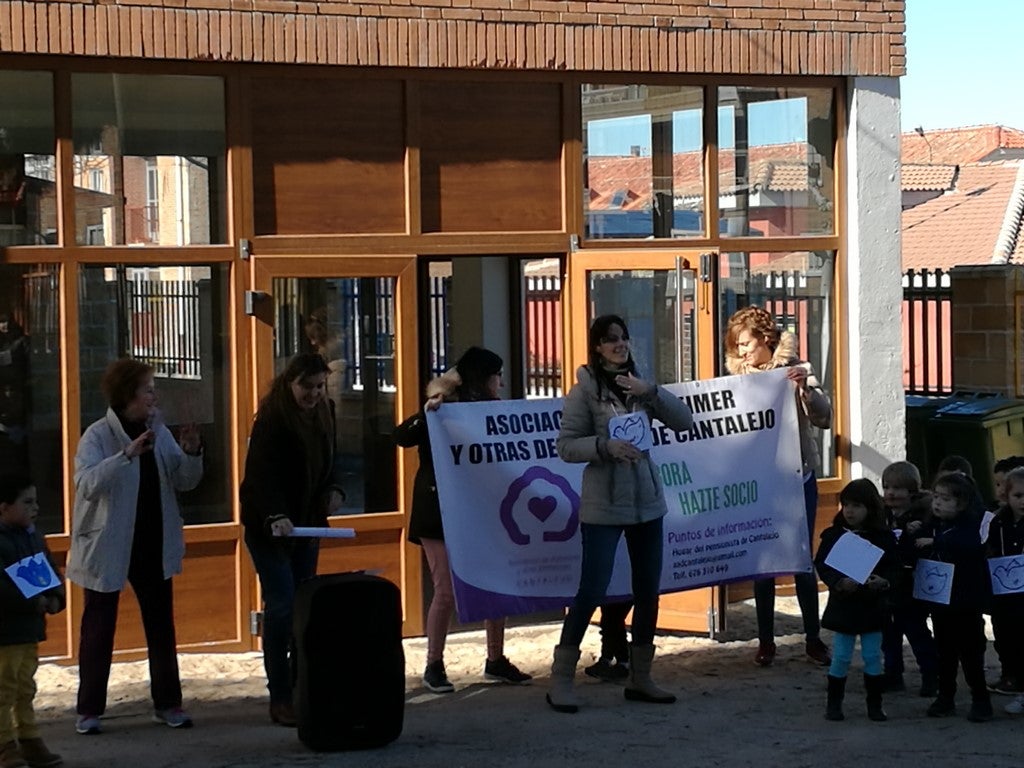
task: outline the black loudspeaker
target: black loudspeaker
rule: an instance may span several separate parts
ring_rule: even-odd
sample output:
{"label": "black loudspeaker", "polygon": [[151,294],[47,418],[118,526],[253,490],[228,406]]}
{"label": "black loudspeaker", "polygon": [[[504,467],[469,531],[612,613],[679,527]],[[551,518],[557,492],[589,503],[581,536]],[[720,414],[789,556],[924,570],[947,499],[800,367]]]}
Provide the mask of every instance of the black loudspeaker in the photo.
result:
{"label": "black loudspeaker", "polygon": [[335,751],[374,748],[388,744],[401,734],[404,716],[405,678],[400,592],[397,586],[385,579],[362,573],[347,573],[314,577],[297,587],[294,610],[294,702],[299,740],[315,751]]}

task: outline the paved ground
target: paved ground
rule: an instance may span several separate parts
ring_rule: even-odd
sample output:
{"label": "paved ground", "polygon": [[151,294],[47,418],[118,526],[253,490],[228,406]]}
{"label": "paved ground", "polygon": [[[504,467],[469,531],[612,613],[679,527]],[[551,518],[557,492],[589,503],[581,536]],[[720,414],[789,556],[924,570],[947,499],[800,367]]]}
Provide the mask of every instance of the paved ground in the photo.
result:
{"label": "paved ground", "polygon": [[[407,703],[403,736],[383,749],[353,753],[315,754],[302,747],[294,731],[271,725],[267,717],[259,655],[182,656],[183,683],[197,727],[180,732],[150,723],[144,663],[116,665],[104,735],[79,737],[72,728],[76,669],[47,665],[40,673],[39,707],[48,744],[65,755],[66,765],[93,768],[179,768],[183,767],[260,768],[321,765],[366,768],[539,768],[543,767],[676,765],[838,768],[849,766],[891,766],[1017,768],[1024,764],[1023,720],[1014,720],[1000,711],[1007,697],[995,697],[998,718],[990,724],[971,724],[964,717],[968,698],[961,692],[959,716],[937,720],[923,716],[928,702],[912,691],[886,698],[890,722],[873,724],[865,716],[859,675],[850,679],[845,723],[824,721],[824,670],[804,660],[800,635],[782,636],[777,664],[768,670],[753,666],[752,607],[743,603],[730,608],[731,631],[719,638],[660,637],[655,678],[681,698],[674,706],[647,705],[624,701],[620,686],[578,678],[586,707],[574,716],[551,712],[544,702],[551,648],[557,637],[558,625],[542,624],[508,630],[507,655],[538,678],[531,686],[511,687],[482,682],[483,642],[480,632],[452,634],[447,656],[448,671],[458,689],[455,694],[433,695],[419,685],[425,641],[407,640]],[[779,632],[795,633],[800,629],[791,600],[780,600]],[[587,637],[583,653],[588,662],[597,646],[597,630]],[[907,680],[916,687],[917,675],[911,672]]]}

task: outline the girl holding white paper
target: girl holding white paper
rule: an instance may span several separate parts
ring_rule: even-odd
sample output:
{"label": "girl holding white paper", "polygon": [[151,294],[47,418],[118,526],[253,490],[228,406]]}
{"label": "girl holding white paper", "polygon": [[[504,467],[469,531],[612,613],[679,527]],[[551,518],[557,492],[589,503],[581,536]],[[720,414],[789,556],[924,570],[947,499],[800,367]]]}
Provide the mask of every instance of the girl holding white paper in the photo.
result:
{"label": "girl holding white paper", "polygon": [[929,717],[944,717],[954,714],[958,668],[962,666],[965,679],[971,691],[972,704],[967,718],[973,722],[984,722],[992,719],[992,707],[984,675],[984,656],[987,642],[984,630],[983,609],[990,595],[989,577],[979,529],[983,505],[973,480],[959,473],[948,473],[936,479],[932,494],[932,519],[924,524],[912,535],[923,560],[933,560],[952,565],[953,571],[948,604],[928,601],[938,652],[938,696],[926,711]]}
{"label": "girl holding white paper", "polygon": [[[885,721],[887,717],[882,707],[884,680],[882,660],[882,632],[889,608],[889,597],[900,570],[896,540],[887,523],[882,500],[874,484],[869,479],[857,479],[846,485],[839,495],[841,507],[830,528],[823,531],[815,562],[819,577],[829,588],[829,597],[822,619],[823,626],[834,631],[832,659],[828,675],[826,719],[837,721],[845,719],[842,708],[847,677],[857,637],[861,637],[861,654],[864,666],[864,681],[868,717],[875,721]],[[858,571],[868,572],[869,562],[855,562],[842,565],[831,555],[843,545],[846,536],[858,536],[873,546],[858,548],[857,559],[876,559],[866,579],[853,578],[840,568],[846,568],[851,575]]]}
{"label": "girl holding white paper", "polygon": [[[1016,468],[1006,474],[1001,495],[1005,499],[990,524],[986,547],[994,593],[991,608],[992,623],[1003,672],[999,684],[1009,683],[1018,688],[1024,680],[1024,468]],[[1019,694],[1004,708],[1008,714],[1024,714],[1024,694]]]}

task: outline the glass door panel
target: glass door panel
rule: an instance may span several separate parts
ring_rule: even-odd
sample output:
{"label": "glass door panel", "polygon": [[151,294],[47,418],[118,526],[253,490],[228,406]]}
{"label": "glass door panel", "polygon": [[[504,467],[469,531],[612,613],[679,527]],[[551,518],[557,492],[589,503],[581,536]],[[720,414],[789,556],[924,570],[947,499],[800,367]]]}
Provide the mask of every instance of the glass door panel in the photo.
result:
{"label": "glass door panel", "polygon": [[362,277],[277,277],[270,282],[274,309],[273,376],[281,372],[296,353],[319,352],[330,369],[326,390],[335,408],[337,445],[344,470],[345,502],[340,514],[345,515],[397,510],[397,468],[396,451],[390,437],[395,421],[395,278],[390,276]]}
{"label": "glass door panel", "polygon": [[373,570],[399,586],[403,593],[406,635],[421,632],[421,580],[419,568],[405,567],[418,558],[418,547],[406,543],[404,534],[415,466],[414,455],[400,453],[391,436],[401,414],[415,412],[421,404],[417,362],[416,261],[409,257],[294,257],[254,258],[254,292],[246,297],[254,322],[256,398],[264,396],[272,380],[295,354],[314,352],[322,355],[329,369],[327,389],[335,408],[337,443],[346,499],[339,514],[331,518],[330,525],[355,529],[355,539],[322,539],[318,569],[322,573],[358,570]]}
{"label": "glass door panel", "polygon": [[[585,364],[588,358],[587,331],[592,320],[602,314],[619,314],[628,325],[633,355],[642,376],[664,384],[714,377],[714,332],[715,316],[711,304],[714,259],[698,252],[667,253],[600,251],[571,254],[570,260],[570,299],[572,308],[585,307],[585,313],[578,312],[571,317],[572,358],[575,365]],[[658,626],[664,629],[695,632],[713,632],[720,627],[724,613],[718,609],[724,592],[716,586],[662,595]]]}

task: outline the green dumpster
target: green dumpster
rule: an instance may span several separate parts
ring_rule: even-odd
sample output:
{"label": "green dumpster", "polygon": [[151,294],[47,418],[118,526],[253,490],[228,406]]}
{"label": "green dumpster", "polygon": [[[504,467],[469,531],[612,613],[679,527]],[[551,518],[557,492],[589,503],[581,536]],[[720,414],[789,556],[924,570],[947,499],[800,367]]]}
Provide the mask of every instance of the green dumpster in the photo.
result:
{"label": "green dumpster", "polygon": [[906,419],[906,459],[917,467],[922,474],[922,478],[926,483],[930,465],[928,447],[929,443],[928,426],[931,419],[939,409],[951,402],[954,398],[946,397],[931,397],[912,395],[905,395]]}
{"label": "green dumpster", "polygon": [[991,503],[995,498],[992,476],[992,468],[996,460],[1014,455],[1024,455],[1024,401],[1000,398],[962,399],[953,398],[952,402],[938,409],[929,421],[927,429],[929,435],[928,456],[929,478],[933,478],[936,469],[943,457],[952,454],[961,455],[971,463],[977,485],[984,499]]}

